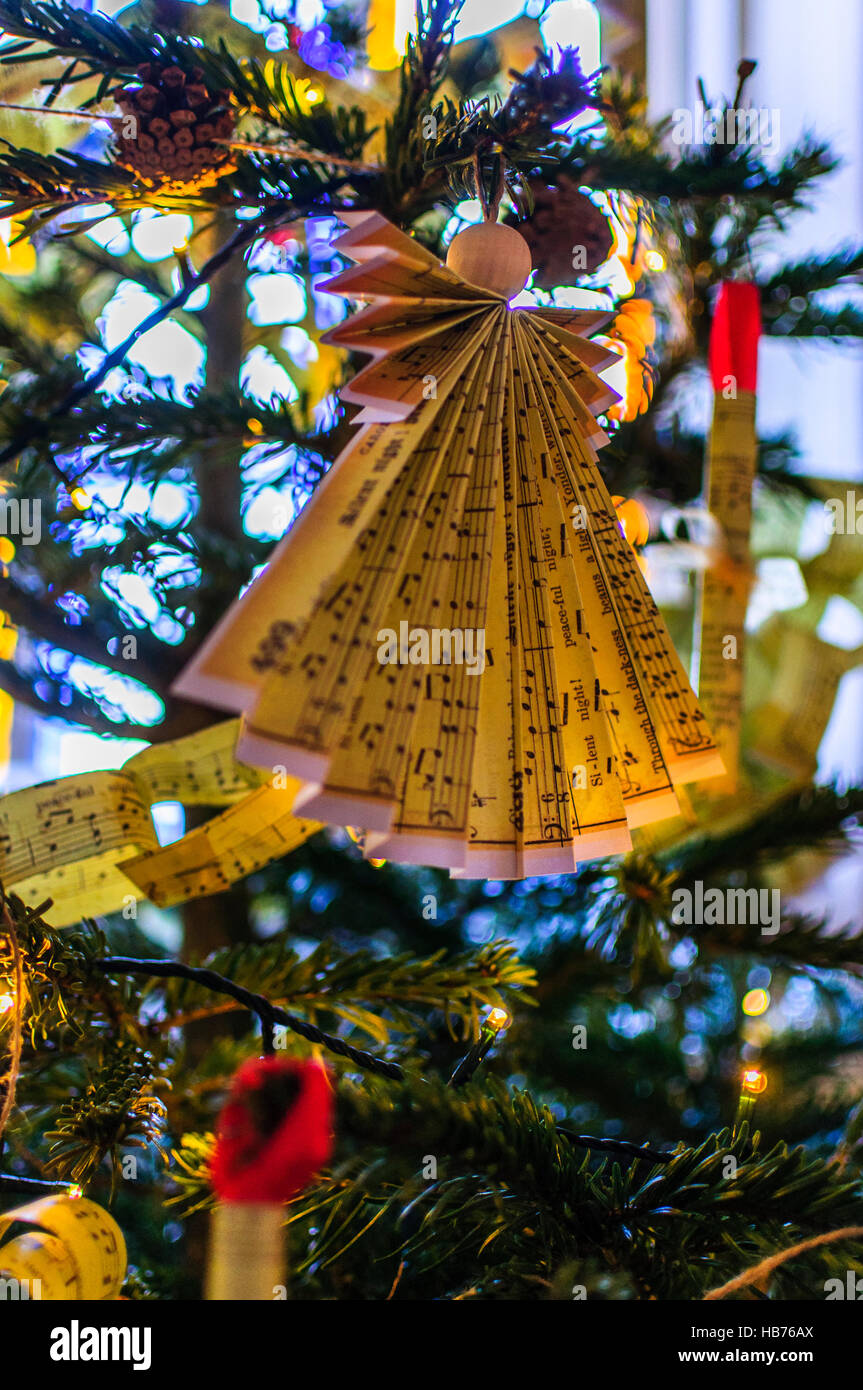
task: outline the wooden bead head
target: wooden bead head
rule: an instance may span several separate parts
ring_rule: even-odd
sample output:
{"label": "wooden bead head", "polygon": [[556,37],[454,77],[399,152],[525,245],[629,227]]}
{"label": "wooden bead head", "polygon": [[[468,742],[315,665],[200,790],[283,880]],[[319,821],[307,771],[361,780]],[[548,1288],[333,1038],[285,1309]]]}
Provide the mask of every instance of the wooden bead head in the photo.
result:
{"label": "wooden bead head", "polygon": [[456,235],[449,246],[446,263],[448,268],[470,284],[503,296],[508,299],[523,289],[532,270],[531,253],[526,241],[515,228],[498,223],[489,222],[470,226]]}

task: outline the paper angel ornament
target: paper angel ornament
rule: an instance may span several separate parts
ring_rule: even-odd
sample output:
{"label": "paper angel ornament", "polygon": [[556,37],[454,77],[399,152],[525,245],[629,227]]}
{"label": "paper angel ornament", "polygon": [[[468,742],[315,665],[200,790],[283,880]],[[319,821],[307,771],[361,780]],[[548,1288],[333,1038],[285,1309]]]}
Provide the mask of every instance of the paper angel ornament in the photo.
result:
{"label": "paper angel ornament", "polygon": [[607,314],[551,308],[509,309],[507,300],[522,288],[530,271],[529,252],[516,230],[490,223],[455,237],[446,266],[378,214],[355,216],[336,248],[356,262],[324,287],[368,305],[329,334],[329,341],[373,356],[342,395],[361,406],[357,431],[259,577],[218,626],[177,682],[179,694],[244,713],[238,758],[303,780],[293,809],[319,821],[364,828],[368,856],[447,867],[457,877],[509,878],[566,873],[582,860],[629,849],[629,828],[676,813],[674,785],[721,773],[721,760],[599,473],[596,449],[607,440],[595,417],[617,398],[598,374],[616,358],[588,337],[607,321]]}

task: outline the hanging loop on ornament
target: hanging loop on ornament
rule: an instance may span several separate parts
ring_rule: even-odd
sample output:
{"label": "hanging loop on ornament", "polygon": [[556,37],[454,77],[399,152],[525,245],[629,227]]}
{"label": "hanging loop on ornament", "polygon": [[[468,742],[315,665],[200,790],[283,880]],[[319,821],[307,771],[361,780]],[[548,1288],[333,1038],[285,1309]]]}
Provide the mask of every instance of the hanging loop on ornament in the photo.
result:
{"label": "hanging loop on ornament", "polygon": [[481,204],[484,222],[496,224],[502,199],[506,186],[506,166],[502,148],[499,144],[492,147],[489,185],[487,189],[482,153],[477,149],[474,154],[474,179],[477,197]]}
{"label": "hanging loop on ornament", "polygon": [[490,196],[486,187],[482,153],[476,149],[473,159],[475,188],[483,210],[483,220],[465,228],[454,237],[449,246],[446,261],[446,266],[468,283],[508,299],[517,294],[524,288],[532,271],[531,252],[525,240],[515,228],[497,221],[500,204],[506,187],[506,164],[502,146],[494,145],[490,152],[492,163],[491,170],[494,192]]}

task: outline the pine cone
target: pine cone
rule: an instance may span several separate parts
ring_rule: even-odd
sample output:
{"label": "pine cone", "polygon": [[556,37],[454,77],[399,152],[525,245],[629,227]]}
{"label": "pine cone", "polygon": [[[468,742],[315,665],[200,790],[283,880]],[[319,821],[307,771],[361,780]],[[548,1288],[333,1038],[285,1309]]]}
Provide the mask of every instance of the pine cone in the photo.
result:
{"label": "pine cone", "polygon": [[138,70],[137,79],[113,91],[125,120],[119,122],[115,154],[116,162],[166,192],[190,192],[210,185],[235,166],[229,147],[215,142],[230,139],[234,133],[234,120],[228,91],[211,91],[204,82],[204,70],[197,68],[187,75],[180,67],[144,63]]}
{"label": "pine cone", "polygon": [[578,187],[575,181],[565,174],[560,174],[556,186],[549,188],[540,178],[528,181],[535,204],[533,213],[524,221],[516,222],[514,218],[504,219],[516,227],[530,246],[535,273],[533,284],[543,289],[575,284],[584,276],[591,273],[606,260],[614,244],[614,237],[607,218]]}

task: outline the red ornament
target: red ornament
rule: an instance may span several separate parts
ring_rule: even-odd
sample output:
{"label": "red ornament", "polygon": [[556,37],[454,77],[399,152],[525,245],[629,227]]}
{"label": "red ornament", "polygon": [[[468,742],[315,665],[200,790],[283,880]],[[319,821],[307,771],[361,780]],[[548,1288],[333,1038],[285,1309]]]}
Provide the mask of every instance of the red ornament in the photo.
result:
{"label": "red ornament", "polygon": [[720,286],[712,321],[709,348],[709,365],[714,391],[721,391],[730,377],[735,378],[737,390],[752,392],[756,391],[758,346],[761,330],[760,291],[754,283],[742,281],[725,281]]}
{"label": "red ornament", "polygon": [[332,1093],[328,1073],[315,1061],[303,1061],[271,1055],[246,1061],[236,1074],[229,1099],[221,1114],[210,1174],[217,1197],[227,1202],[282,1203],[298,1192],[327,1161],[332,1150]]}
{"label": "red ornament", "polygon": [[295,238],[296,233],[294,227],[277,228],[269,231],[264,234],[264,240],[274,245],[278,246],[283,245]]}

